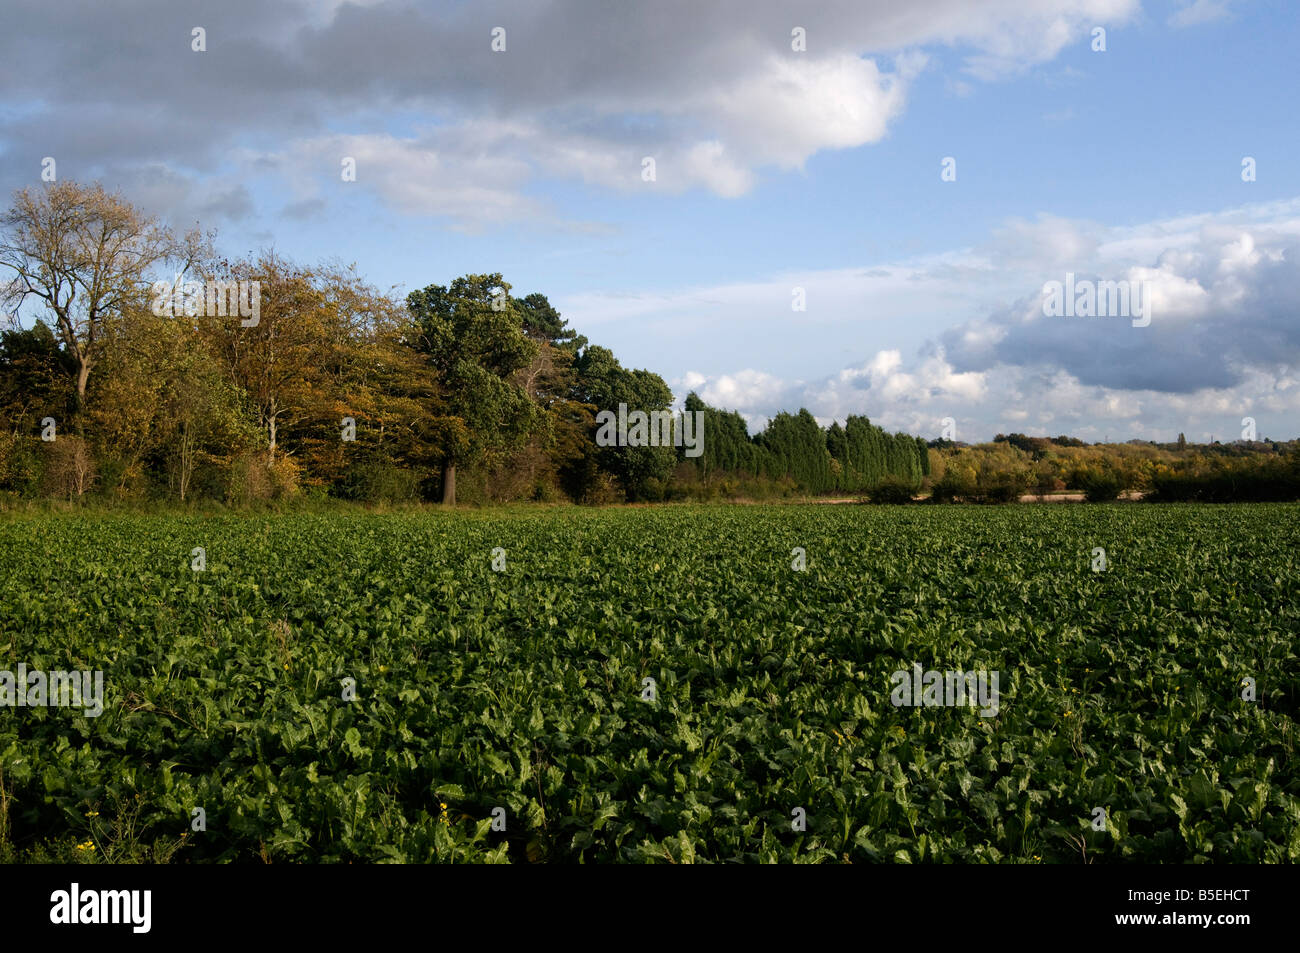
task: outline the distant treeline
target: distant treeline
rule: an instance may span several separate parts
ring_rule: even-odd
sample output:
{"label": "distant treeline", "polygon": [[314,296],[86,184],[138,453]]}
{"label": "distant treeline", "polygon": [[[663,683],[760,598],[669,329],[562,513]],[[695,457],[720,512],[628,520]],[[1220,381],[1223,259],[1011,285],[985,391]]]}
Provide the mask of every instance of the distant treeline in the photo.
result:
{"label": "distant treeline", "polygon": [[760,479],[809,493],[864,492],[891,478],[918,491],[929,472],[929,452],[925,440],[902,433],[889,434],[863,416],[849,416],[843,427],[837,422],[824,429],[806,409],[795,414],[780,413],[770,419],[763,431],[750,438],[742,415],[711,408],[693,393],[686,398],[685,410],[705,412],[705,452],[702,458],[691,462],[695,468],[678,474],[681,481],[691,485],[706,484],[720,478],[724,483]]}
{"label": "distant treeline", "polygon": [[596,414],[623,406],[647,412],[669,410],[674,395],[659,374],[624,368],[613,353],[575,332],[541,293],[517,297],[500,274],[468,275],[397,297],[369,285],[348,266],[303,267],[271,252],[232,261],[215,255],[209,234],[176,235],[102,187],[60,183],[16,193],[0,224],[0,292],[8,311],[35,319],[0,332],[0,500],[215,501],[238,505],[295,498],[441,502],[702,500],[840,494],[882,501],[999,501],[1075,487],[1101,500],[1138,488],[1160,499],[1291,499],[1298,483],[1294,445],[1262,442],[1233,450],[1155,444],[1091,446],[1064,436],[1052,439],[1014,434],[975,448],[888,432],[857,414],[823,428],[807,410],[778,414],[752,437],[742,416],[687,395],[684,410],[703,414],[703,453],[696,457],[675,446],[599,446]]}
{"label": "distant treeline", "polygon": [[1282,501],[1300,499],[1300,443],[1265,440],[1192,445],[1180,435],[1178,442],[1164,443],[1136,441],[1120,444],[1087,444],[1071,437],[1046,438],[999,434],[992,443],[962,447],[943,441],[932,442],[930,496],[934,501],[1009,502],[1027,494],[1042,496],[1071,491],[1082,493],[1089,501],[1102,502],[1136,494],[1151,502],[1201,501],[1206,502],[1251,501]]}

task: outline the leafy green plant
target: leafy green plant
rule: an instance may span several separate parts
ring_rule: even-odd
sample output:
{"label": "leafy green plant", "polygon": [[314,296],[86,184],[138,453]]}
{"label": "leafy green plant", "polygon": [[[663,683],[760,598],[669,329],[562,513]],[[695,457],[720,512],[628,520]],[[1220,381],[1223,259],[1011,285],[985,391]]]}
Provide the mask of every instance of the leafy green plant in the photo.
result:
{"label": "leafy green plant", "polygon": [[[996,508],[776,506],[297,513],[249,516],[16,513],[0,515],[0,667],[103,670],[106,708],[97,719],[66,708],[0,708],[0,860],[98,862],[1081,862],[1295,862],[1300,856],[1296,730],[1300,508],[1291,504]],[[912,667],[999,671],[1002,701],[994,718],[967,708],[894,707],[889,676]],[[1088,567],[1095,546],[1107,550],[1106,572]],[[206,570],[191,569],[193,547],[206,548]],[[805,571],[791,569],[794,546],[807,550]],[[1107,830],[1091,827],[1095,807],[1107,810]],[[1258,700],[1243,699],[1244,678],[1259,686]],[[655,679],[655,701],[643,701],[644,678]],[[205,810],[206,830],[193,829],[193,809]],[[807,812],[803,831],[791,825],[795,807]]]}

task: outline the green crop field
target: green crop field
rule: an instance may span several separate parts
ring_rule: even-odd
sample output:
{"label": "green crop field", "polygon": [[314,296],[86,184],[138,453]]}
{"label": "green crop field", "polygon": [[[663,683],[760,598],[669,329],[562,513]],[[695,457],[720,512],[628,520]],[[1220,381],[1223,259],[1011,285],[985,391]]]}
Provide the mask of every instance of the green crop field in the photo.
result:
{"label": "green crop field", "polygon": [[[258,516],[12,515],[0,520],[0,669],[103,671],[103,714],[51,706],[0,707],[0,860],[221,862],[472,861],[1290,862],[1300,858],[1300,765],[1297,758],[1300,507],[1292,505],[1162,505],[978,507],[742,506]],[[894,704],[892,674],[920,669],[998,673],[998,709]]]}

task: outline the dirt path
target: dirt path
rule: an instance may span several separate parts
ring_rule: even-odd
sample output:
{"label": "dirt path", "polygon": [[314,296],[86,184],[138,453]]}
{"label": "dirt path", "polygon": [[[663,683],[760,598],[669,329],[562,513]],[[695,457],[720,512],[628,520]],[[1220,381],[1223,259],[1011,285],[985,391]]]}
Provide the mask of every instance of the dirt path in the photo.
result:
{"label": "dirt path", "polygon": [[[1019,499],[1020,503],[1048,503],[1083,502],[1086,498],[1083,492],[1070,492],[1068,493],[1055,493],[1040,497],[1035,494],[1024,494]],[[851,504],[860,502],[860,498],[836,498],[834,499],[817,499],[809,501],[816,504],[834,505],[839,504]],[[1135,491],[1126,491],[1119,499],[1124,500],[1137,500],[1142,498],[1143,494]],[[920,501],[925,497],[915,497],[914,500]]]}

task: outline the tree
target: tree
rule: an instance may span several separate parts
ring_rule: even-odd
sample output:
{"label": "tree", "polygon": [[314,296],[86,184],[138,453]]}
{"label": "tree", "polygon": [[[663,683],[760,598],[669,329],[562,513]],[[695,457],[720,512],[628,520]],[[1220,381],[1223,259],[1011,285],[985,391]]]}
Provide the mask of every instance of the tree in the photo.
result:
{"label": "tree", "polygon": [[51,415],[61,423],[71,404],[70,375],[76,367],[61,349],[47,324],[38,322],[30,329],[13,328],[0,332],[0,415],[8,422],[14,435],[24,432],[33,432],[41,419]]}
{"label": "tree", "polygon": [[576,399],[577,373],[574,363],[588,339],[572,330],[543,294],[533,293],[517,301],[526,335],[539,347],[531,363],[515,373],[514,382],[526,392],[538,409],[537,422],[525,444],[485,471],[487,491],[502,498],[545,497],[554,489],[562,486],[576,500],[596,499],[605,482],[601,480],[591,438],[596,408]]}
{"label": "tree", "polygon": [[777,479],[788,477],[811,492],[818,493],[835,488],[826,436],[810,412],[801,408],[797,414],[777,413],[757,439],[769,453],[765,460],[769,476]]}
{"label": "tree", "polygon": [[332,363],[334,350],[343,344],[320,277],[314,270],[296,266],[269,251],[256,260],[222,264],[222,280],[245,281],[261,295],[258,324],[246,326],[237,318],[207,314],[193,325],[231,378],[247,395],[265,440],[267,465],[272,465],[281,443],[281,431],[305,420],[323,418],[328,413],[327,372]]}
{"label": "tree", "polygon": [[[623,367],[608,348],[588,346],[575,363],[577,376],[574,395],[579,402],[596,410],[617,413],[620,404],[625,404],[629,413],[633,411],[649,412],[669,410],[673,397],[671,390],[659,375],[643,369],[629,370]],[[634,446],[601,447],[595,452],[600,467],[618,478],[628,499],[634,500],[659,497],[676,461],[676,451],[674,446]]]}
{"label": "tree", "polygon": [[5,304],[15,311],[30,297],[39,300],[53,316],[55,330],[75,365],[78,409],[84,405],[88,378],[98,358],[107,323],[120,316],[128,307],[144,298],[146,273],[166,260],[181,257],[188,263],[200,247],[196,235],[186,243],[177,243],[169,231],[119,197],[106,193],[101,185],[82,186],[74,182],[59,182],[36,190],[24,188],[15,193],[13,206],[0,220],[0,265],[15,273],[4,294]]}
{"label": "tree", "polygon": [[[444,448],[456,439],[462,422],[447,415],[437,375],[426,354],[413,348],[404,334],[408,317],[404,309],[370,289],[357,289],[366,317],[353,330],[334,384],[342,390],[340,414],[323,424],[339,456],[335,489],[342,496],[365,499],[401,499],[417,497],[441,466]],[[353,417],[356,430],[353,442],[338,441],[342,416]]]}
{"label": "tree", "polygon": [[520,312],[525,332],[531,340],[567,350],[574,355],[587,346],[587,338],[568,327],[568,323],[550,303],[546,297],[539,293],[533,293],[515,302]]}
{"label": "tree", "polygon": [[492,452],[516,448],[525,440],[537,418],[526,390],[513,380],[516,372],[528,366],[537,353],[538,345],[525,334],[520,306],[508,296],[510,287],[499,273],[487,275],[469,275],[455,279],[450,286],[431,285],[408,296],[407,305],[411,320],[409,339],[414,347],[426,355],[439,376],[449,415],[459,423],[444,450],[442,462],[442,503],[454,506],[456,468]]}
{"label": "tree", "polygon": [[96,375],[88,387],[88,405],[79,423],[92,441],[101,464],[101,483],[118,494],[126,494],[133,483],[145,483],[149,463],[162,463],[163,452],[161,428],[165,385],[171,373],[170,361],[179,344],[192,338],[169,320],[133,308],[106,329],[99,343]]}
{"label": "tree", "polygon": [[0,421],[4,422],[0,435],[0,487],[26,492],[35,490],[38,477],[42,442],[37,435],[45,418],[52,417],[60,427],[72,408],[75,397],[71,383],[74,366],[59,346],[48,326],[38,321],[31,329],[7,329],[0,333]]}
{"label": "tree", "polygon": [[253,447],[258,436],[239,389],[220,361],[215,360],[190,319],[156,315],[147,310],[132,309],[110,328],[102,347],[99,369],[88,392],[90,398],[85,417],[86,432],[94,442],[101,465],[100,481],[122,493],[146,477],[164,475],[182,502],[191,497],[191,483],[200,463],[227,463],[232,453]]}
{"label": "tree", "polygon": [[168,447],[173,482],[181,502],[186,501],[197,465],[204,459],[228,459],[232,452],[241,449],[256,436],[251,423],[241,416],[239,395],[235,387],[201,349],[190,347],[180,351],[168,366],[160,431],[160,436]]}
{"label": "tree", "polygon": [[832,459],[832,468],[838,489],[849,489],[851,485],[851,472],[848,462],[848,442],[846,433],[837,421],[833,421],[826,433],[826,445]]}
{"label": "tree", "polygon": [[[332,486],[348,495],[369,498],[414,496],[429,472],[430,442],[441,442],[436,376],[426,357],[403,343],[402,335],[407,316],[402,302],[362,280],[352,265],[324,264],[303,272],[312,290],[310,306],[315,365],[303,379],[299,407],[285,414],[288,429],[280,442],[291,453],[309,483]],[[397,467],[410,469],[404,476],[394,473]],[[346,435],[343,429],[348,418],[353,422]]]}

